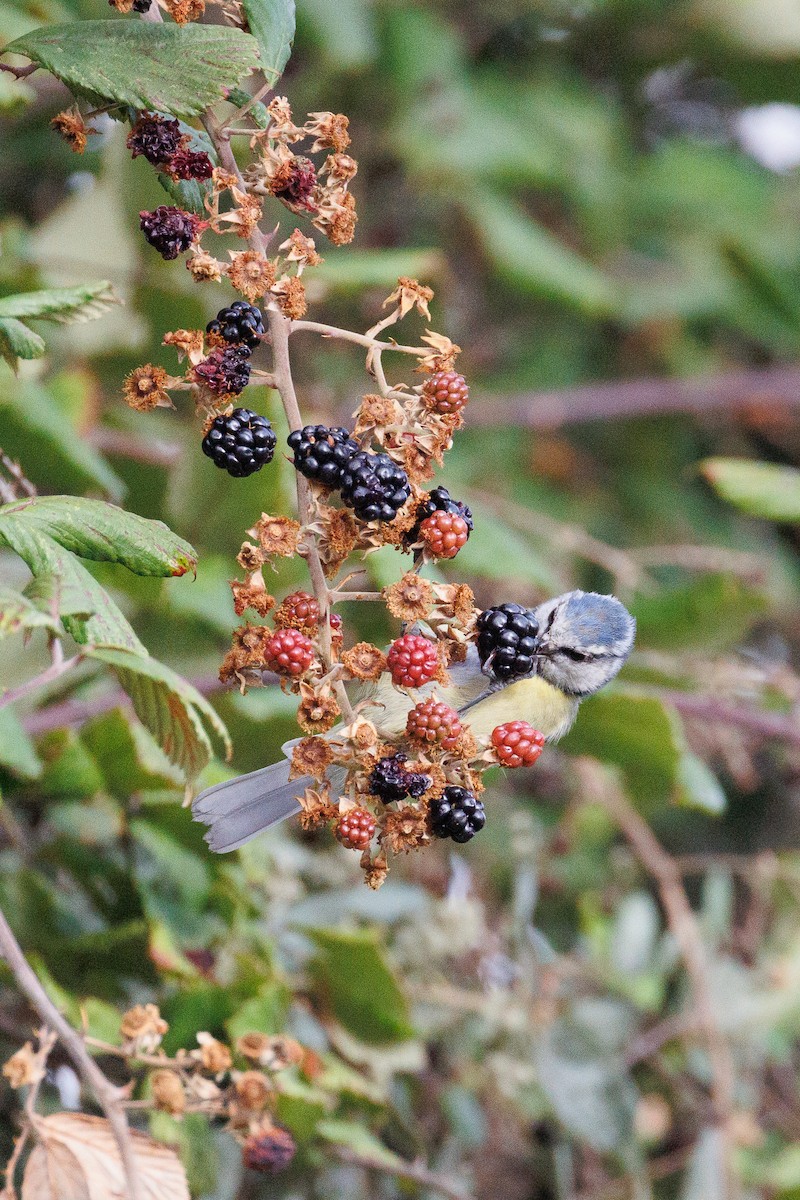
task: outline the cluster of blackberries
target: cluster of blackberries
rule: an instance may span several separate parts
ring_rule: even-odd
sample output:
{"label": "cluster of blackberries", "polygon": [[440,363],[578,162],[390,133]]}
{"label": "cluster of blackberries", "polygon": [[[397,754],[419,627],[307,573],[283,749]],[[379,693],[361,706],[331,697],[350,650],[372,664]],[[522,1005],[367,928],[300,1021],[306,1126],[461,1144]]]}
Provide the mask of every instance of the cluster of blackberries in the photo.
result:
{"label": "cluster of blackberries", "polygon": [[154,247],[165,260],[173,260],[188,249],[196,239],[201,224],[200,218],[175,206],[160,205],[154,211],[140,211],[140,226],[149,244]]}
{"label": "cluster of blackberries", "polygon": [[227,343],[244,347],[249,351],[255,351],[264,335],[265,330],[262,312],[258,307],[242,300],[237,300],[230,306],[219,311],[214,319],[207,324],[206,332],[221,338]]}
{"label": "cluster of blackberries", "polygon": [[417,510],[418,524],[438,511],[450,513],[461,517],[465,522],[469,531],[472,532],[474,528],[474,522],[471,509],[463,502],[454,500],[447,489],[441,486],[431,490],[426,499]]}
{"label": "cluster of blackberries", "polygon": [[239,395],[249,383],[251,369],[249,348],[238,345],[227,345],[214,348],[207,357],[194,367],[195,378],[218,396]]}
{"label": "cluster of blackberries", "polygon": [[445,788],[441,796],[430,804],[429,813],[431,830],[438,838],[450,838],[458,843],[466,843],[484,827],[486,818],[484,805],[473,793],[462,787],[452,785]]}
{"label": "cluster of blackberries", "polygon": [[378,797],[383,803],[387,804],[407,798],[419,798],[431,785],[431,777],[425,774],[412,772],[406,769],[407,754],[399,752],[393,756],[382,758],[373,769],[370,775],[369,784],[371,793]]}
{"label": "cluster of blackberries", "polygon": [[339,489],[344,503],[361,521],[392,521],[411,493],[407,474],[386,454],[363,451],[344,428],[319,425],[292,431],[287,441],[293,453],[295,466],[304,476],[332,490]]}
{"label": "cluster of blackberries", "polygon": [[271,461],[275,450],[277,439],[269,421],[264,417],[246,408],[237,408],[231,414],[216,416],[202,443],[202,450],[216,465],[235,477],[248,477]]}
{"label": "cluster of blackberries", "polygon": [[533,670],[539,631],[538,621],[533,611],[513,602],[487,608],[477,619],[477,648],[482,667],[496,679],[506,681],[529,675]]}

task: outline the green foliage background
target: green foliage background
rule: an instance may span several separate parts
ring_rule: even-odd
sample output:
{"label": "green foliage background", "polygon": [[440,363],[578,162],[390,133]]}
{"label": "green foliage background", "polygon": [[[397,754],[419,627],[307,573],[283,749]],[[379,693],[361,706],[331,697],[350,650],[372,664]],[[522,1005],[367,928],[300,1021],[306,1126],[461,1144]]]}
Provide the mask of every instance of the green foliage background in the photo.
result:
{"label": "green foliage background", "polygon": [[[736,1063],[737,1163],[746,1196],[800,1197],[798,1055],[798,743],[682,715],[681,698],[697,692],[734,711],[790,717],[798,695],[797,476],[787,472],[754,479],[702,461],[735,456],[796,468],[800,446],[792,412],[767,389],[746,409],[573,421],[569,389],[594,381],[697,376],[791,364],[800,349],[800,203],[796,173],[772,174],[741,150],[734,129],[746,106],[800,102],[800,16],[763,0],[421,2],[300,0],[295,50],[281,84],[296,112],[335,109],[351,115],[361,221],[354,247],[325,251],[326,264],[308,277],[318,319],[365,329],[400,273],[434,286],[433,325],[458,341],[475,398],[442,480],[476,510],[477,532],[446,576],[471,581],[481,602],[536,599],[575,586],[618,591],[639,617],[639,650],[616,689],[586,704],[573,735],[523,780],[497,777],[486,833],[455,856],[442,846],[395,866],[381,893],[367,893],[346,853],[284,826],[230,858],[212,860],[181,802],[180,778],[125,708],[103,708],[113,681],[91,668],[76,687],[1,713],[0,901],[24,947],[56,998],[100,1036],[115,1037],[115,1009],[156,999],[172,1024],[168,1045],[189,1044],[198,1028],[233,1037],[251,1027],[290,1031],[324,1057],[326,1072],[313,1084],[296,1079],[278,1112],[302,1147],[291,1173],[263,1186],[244,1181],[230,1143],[194,1120],[157,1130],[183,1145],[195,1194],[225,1200],[243,1196],[400,1196],[391,1176],[332,1165],[328,1147],[425,1160],[478,1195],[541,1200],[626,1196],[707,1200],[722,1194],[703,1038],[673,1036],[638,1058],[644,1033],[688,1011],[687,980],[653,886],[600,806],[585,802],[577,754],[599,758],[682,864],[705,939],[715,1013]],[[47,355],[15,375],[0,366],[0,443],[42,492],[104,497],[167,525],[198,550],[197,578],[139,578],[109,564],[91,565],[152,655],[207,690],[235,623],[227,584],[244,531],[262,511],[291,511],[291,470],[283,460],[249,480],[231,481],[200,454],[197,428],[185,413],[132,414],[120,400],[122,376],[145,360],[175,366],[160,342],[165,329],[202,327],[231,294],[222,287],[194,285],[182,263],[164,264],[138,236],[138,211],[164,201],[152,170],[126,153],[122,128],[107,122],[79,160],[48,129],[65,91],[42,73],[20,84],[0,75],[3,145],[0,295],[109,279],[126,303],[92,324],[46,329]],[[294,731],[292,699],[270,691],[211,697],[233,736],[236,771],[264,765]],[[301,404],[309,419],[348,416],[366,385],[355,351],[295,339]],[[0,33],[11,40],[44,23],[107,17],[102,0],[3,0]],[[12,687],[44,666],[41,635],[0,641],[0,675]],[[8,983],[0,993],[0,1030],[10,1052],[26,1035],[30,1019]],[[520,429],[507,415],[532,407],[534,392],[559,392],[533,430]],[[390,637],[390,625],[363,606],[345,618],[377,642]],[[17,588],[29,577],[22,561],[0,550],[4,582]],[[378,553],[368,564],[377,585],[394,578],[398,559]],[[252,388],[247,401],[284,426],[274,396]],[[15,1097],[5,1090],[0,1135],[10,1151]],[[288,564],[274,582],[279,592],[303,583],[299,564]],[[587,542],[582,533],[629,552],[620,560]],[[213,762],[204,784],[230,769]]]}

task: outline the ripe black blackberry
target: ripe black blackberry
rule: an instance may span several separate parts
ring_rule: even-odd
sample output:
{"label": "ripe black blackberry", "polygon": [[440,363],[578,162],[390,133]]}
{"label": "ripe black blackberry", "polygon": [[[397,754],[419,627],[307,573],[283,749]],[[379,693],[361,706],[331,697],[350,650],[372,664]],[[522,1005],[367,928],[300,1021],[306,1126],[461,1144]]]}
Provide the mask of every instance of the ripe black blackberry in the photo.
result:
{"label": "ripe black blackberry", "polygon": [[481,664],[494,678],[505,681],[530,674],[533,669],[539,629],[538,621],[533,611],[514,603],[507,603],[486,609],[479,616],[477,622],[477,647]]}
{"label": "ripe black blackberry", "polygon": [[341,482],[342,503],[353,510],[356,517],[365,522],[379,521],[388,522],[393,520],[410,495],[410,486],[406,472],[385,453],[374,454],[362,450],[352,455],[347,464]]}
{"label": "ripe black blackberry", "polygon": [[209,322],[206,328],[207,333],[219,335],[226,343],[243,345],[251,351],[257,348],[265,332],[262,312],[258,307],[240,299],[230,306],[219,311],[214,319]]}
{"label": "ripe black blackberry", "polygon": [[239,395],[249,383],[251,367],[249,359],[251,352],[247,347],[239,345],[226,345],[212,350],[208,356],[194,367],[194,375],[198,382],[202,383],[217,395]]}
{"label": "ripe black blackberry", "polygon": [[138,14],[143,14],[149,11],[151,6],[152,0],[133,0],[132,10]]}
{"label": "ripe black blackberry", "polygon": [[269,421],[264,417],[246,408],[237,408],[232,413],[216,417],[202,442],[202,450],[219,468],[227,470],[232,477],[246,477],[259,470],[273,459],[277,439]]}
{"label": "ripe black blackberry", "polygon": [[452,785],[447,787],[438,799],[431,801],[429,809],[430,828],[434,835],[440,838],[450,838],[458,843],[466,843],[483,828],[486,820],[484,805],[474,794],[462,787]]}
{"label": "ripe black blackberry", "polygon": [[350,460],[359,450],[358,444],[352,439],[345,428],[316,425],[293,431],[288,438],[289,447],[293,451],[295,468],[308,478],[334,490],[341,486],[345,470]]}
{"label": "ripe black blackberry", "polygon": [[187,139],[181,131],[179,121],[157,115],[145,113],[140,116],[132,128],[126,144],[132,153],[132,157],[144,156],[151,165],[158,166],[163,165],[174,156]]}
{"label": "ripe black blackberry", "polygon": [[371,771],[369,782],[370,792],[386,804],[408,798],[418,798],[431,786],[431,777],[425,774],[408,771],[404,765],[407,760],[407,754],[400,752],[392,756],[382,758]]}
{"label": "ripe black blackberry", "polygon": [[188,250],[196,238],[202,223],[197,216],[174,206],[160,205],[154,211],[140,211],[140,226],[148,243],[154,247],[165,260],[174,260],[179,254]]}

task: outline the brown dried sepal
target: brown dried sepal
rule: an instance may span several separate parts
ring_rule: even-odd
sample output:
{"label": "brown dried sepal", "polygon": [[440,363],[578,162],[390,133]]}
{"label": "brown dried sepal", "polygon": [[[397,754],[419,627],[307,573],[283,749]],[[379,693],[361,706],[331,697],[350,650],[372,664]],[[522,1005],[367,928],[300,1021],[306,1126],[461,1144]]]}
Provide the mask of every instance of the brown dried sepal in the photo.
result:
{"label": "brown dried sepal", "polygon": [[83,154],[86,148],[88,135],[96,135],[98,131],[93,127],[86,125],[77,107],[70,109],[64,110],[51,119],[50,125],[70,147],[72,151],[78,154]]}
{"label": "brown dried sepal", "polygon": [[297,798],[301,808],[298,819],[302,828],[307,831],[316,829],[338,818],[340,808],[331,802],[330,792],[326,786],[319,790],[307,788],[303,795]]}
{"label": "brown dried sepal", "polygon": [[292,320],[300,320],[306,313],[308,308],[304,283],[298,276],[287,276],[283,277],[274,284],[270,290],[272,295],[277,299],[278,305],[283,315]]}
{"label": "brown dried sepal", "polygon": [[461,347],[452,342],[448,337],[429,330],[422,336],[421,340],[431,347],[432,351],[420,360],[418,371],[429,374],[444,370],[453,370],[457,357],[461,352]]}
{"label": "brown dried sepal", "polygon": [[186,261],[187,268],[196,282],[217,282],[222,278],[223,274],[227,274],[229,269],[226,265],[199,247]]}
{"label": "brown dried sepal", "polygon": [[329,112],[311,112],[303,128],[303,134],[316,139],[309,149],[312,154],[324,149],[332,149],[337,153],[343,152],[350,144],[351,140],[348,132],[349,120],[346,115]]}
{"label": "brown dried sepal", "polygon": [[340,715],[340,708],[330,690],[316,692],[309,684],[300,682],[300,690],[301,701],[297,714],[297,720],[300,727],[306,734],[315,734],[327,732],[334,726]]}
{"label": "brown dried sepal", "polygon": [[182,25],[199,20],[205,12],[205,0],[163,0],[169,14],[178,25]]}
{"label": "brown dried sepal", "polygon": [[238,1102],[242,1108],[250,1112],[261,1112],[267,1105],[271,1098],[273,1090],[269,1079],[259,1071],[249,1070],[240,1074],[235,1083],[235,1091]]}
{"label": "brown dried sepal", "polygon": [[430,582],[413,572],[407,572],[395,583],[384,588],[382,593],[389,613],[400,620],[407,622],[416,622],[426,617],[433,607],[435,600],[434,589]]}
{"label": "brown dried sepal", "polygon": [[41,1057],[34,1051],[32,1043],[28,1041],[7,1060],[2,1069],[3,1076],[8,1080],[10,1087],[16,1089],[37,1083],[44,1078],[45,1070]]}
{"label": "brown dried sepal", "polygon": [[266,626],[248,623],[235,629],[232,638],[233,649],[237,649],[245,656],[242,665],[253,668],[266,669],[266,657],[265,648],[272,635],[272,631]]}
{"label": "brown dried sepal", "polygon": [[126,1052],[133,1054],[140,1052],[149,1053],[156,1049],[169,1028],[168,1023],[161,1017],[158,1007],[154,1004],[150,1003],[145,1005],[137,1005],[123,1014],[120,1026],[120,1031]]}
{"label": "brown dried sepal", "polygon": [[297,521],[287,517],[269,515],[264,512],[254,527],[246,532],[251,536],[257,538],[262,550],[267,557],[274,555],[290,558],[297,554],[300,539],[301,527]]}
{"label": "brown dried sepal", "polygon": [[372,890],[378,890],[385,882],[389,869],[385,850],[382,846],[373,858],[368,850],[364,851],[360,860],[360,866],[364,872],[365,882]]}
{"label": "brown dried sepal", "polygon": [[295,262],[297,266],[297,276],[301,275],[306,266],[316,267],[324,261],[317,251],[313,239],[305,236],[299,229],[295,229],[288,239],[281,243],[279,249],[286,252],[285,257],[286,263]]}
{"label": "brown dried sepal", "polygon": [[167,1069],[160,1069],[153,1072],[150,1077],[150,1086],[154,1105],[158,1110],[166,1112],[174,1116],[181,1115],[186,1109],[186,1094],[179,1075],[174,1071]]}
{"label": "brown dried sepal", "polygon": [[342,654],[341,659],[342,663],[348,672],[353,678],[363,681],[374,681],[380,678],[381,674],[388,668],[385,654],[369,642],[360,642]]}
{"label": "brown dried sepal", "polygon": [[433,290],[427,286],[410,277],[400,277],[395,289],[383,303],[384,308],[393,306],[397,307],[400,319],[404,317],[415,307],[419,313],[430,320],[428,305],[434,296]]}
{"label": "brown dried sepal", "polygon": [[315,779],[320,780],[324,779],[327,769],[334,760],[334,752],[329,743],[323,738],[311,736],[302,739],[293,747],[289,780],[306,776],[310,776]]}
{"label": "brown dried sepal", "polygon": [[133,409],[140,412],[147,412],[158,406],[163,407],[174,407],[166,389],[181,382],[179,379],[171,377],[162,367],[151,364],[145,364],[131,372],[123,382],[123,393],[126,403]]}
{"label": "brown dried sepal", "polygon": [[254,573],[244,582],[233,580],[229,581],[233,597],[235,615],[241,616],[250,608],[263,618],[271,611],[275,604],[275,598],[267,591],[262,574],[260,571]]}
{"label": "brown dried sepal", "polygon": [[427,811],[425,807],[406,805],[395,810],[387,809],[383,817],[379,841],[393,853],[407,853],[425,846],[430,840],[427,823]]}
{"label": "brown dried sepal", "polygon": [[203,1069],[214,1075],[222,1074],[230,1069],[232,1065],[232,1056],[229,1047],[215,1038],[211,1034],[204,1032],[199,1032],[196,1037],[200,1047],[200,1062]]}
{"label": "brown dried sepal", "polygon": [[354,429],[354,435],[358,437],[367,433],[375,433],[378,441],[383,441],[383,431],[389,426],[396,426],[402,424],[404,415],[401,405],[394,399],[374,394],[368,394],[363,397],[355,416],[357,420]]}
{"label": "brown dried sepal", "polygon": [[229,251],[232,260],[227,273],[233,287],[242,294],[252,303],[267,294],[275,283],[276,271],[274,263],[255,250],[239,251]]}
{"label": "brown dried sepal", "polygon": [[341,564],[348,558],[359,542],[360,532],[358,524],[349,510],[332,508],[326,505],[320,505],[315,525],[319,530],[318,548],[326,576],[334,575]]}
{"label": "brown dried sepal", "polygon": [[265,555],[260,545],[256,545],[251,542],[247,541],[243,543],[237,556],[237,562],[244,571],[250,574],[260,569],[263,565],[265,561]]}

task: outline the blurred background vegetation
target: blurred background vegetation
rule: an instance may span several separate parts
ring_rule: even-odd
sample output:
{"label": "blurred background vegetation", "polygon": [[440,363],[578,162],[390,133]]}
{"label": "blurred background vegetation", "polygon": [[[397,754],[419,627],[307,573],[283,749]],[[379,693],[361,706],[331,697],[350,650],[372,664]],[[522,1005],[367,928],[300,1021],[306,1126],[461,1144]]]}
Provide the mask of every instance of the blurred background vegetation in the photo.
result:
{"label": "blurred background vegetation", "polygon": [[[477,531],[446,575],[471,582],[481,603],[537,600],[573,586],[616,591],[639,617],[639,649],[615,689],[585,705],[574,733],[521,781],[497,775],[486,832],[463,850],[439,846],[396,865],[381,893],[367,892],[352,857],[331,842],[284,826],[229,858],[212,860],[181,803],[181,783],[104,676],[93,673],[1,715],[0,898],[20,941],[55,998],[100,1037],[115,1037],[118,1009],[154,999],[172,1024],[167,1046],[190,1043],[195,1032],[289,1031],[321,1056],[323,1076],[293,1080],[277,1111],[301,1147],[291,1171],[273,1181],[245,1178],[226,1138],[207,1139],[202,1120],[157,1119],[156,1133],[181,1144],[198,1197],[386,1197],[436,1194],[396,1173],[398,1159],[424,1158],[455,1195],[530,1200],[800,1198],[800,989],[800,800],[797,654],[800,637],[797,524],[753,518],[716,494],[699,469],[705,458],[730,456],[799,466],[800,312],[800,12],[786,0],[477,0],[473,3],[300,0],[296,46],[281,86],[297,114],[328,108],[350,114],[360,219],[356,241],[307,276],[316,319],[366,329],[400,273],[434,286],[433,324],[460,344],[474,399],[441,481],[474,507]],[[0,293],[108,278],[126,302],[99,321],[48,334],[48,355],[15,375],[0,367],[0,442],[41,492],[101,496],[166,523],[199,550],[198,576],[160,582],[94,566],[151,652],[208,692],[234,737],[236,771],[263,766],[294,731],[292,699],[270,689],[242,697],[214,686],[235,621],[227,585],[244,531],[262,511],[291,512],[292,469],[284,461],[248,480],[232,481],[200,454],[198,430],[188,412],[131,413],[120,400],[123,375],[148,359],[174,369],[163,331],[204,326],[231,294],[157,258],[138,234],[138,212],[164,201],[152,171],[125,151],[123,127],[106,120],[79,159],[48,128],[66,92],[42,72],[21,83],[0,75]],[[295,366],[305,417],[345,419],[367,386],[357,352],[296,337]],[[0,35],[8,40],[46,22],[108,15],[103,0],[0,0]],[[9,687],[45,664],[38,639],[0,642],[0,673]],[[0,992],[0,1034],[9,1054],[27,1035],[31,1020],[8,980]],[[388,639],[390,624],[366,605],[346,614],[351,638]],[[16,1100],[7,1088],[0,1099],[2,1153],[10,1152]],[[398,559],[383,551],[367,562],[378,585],[397,577]],[[274,396],[251,388],[246,401],[284,427]],[[303,583],[302,564],[289,563],[274,584],[279,595]],[[781,516],[794,477],[781,476],[767,510]],[[3,551],[4,580],[22,585],[27,569]],[[670,854],[662,858],[635,816],[641,813]],[[677,926],[683,896],[691,902],[689,941]],[[212,763],[204,783],[230,769]]]}

